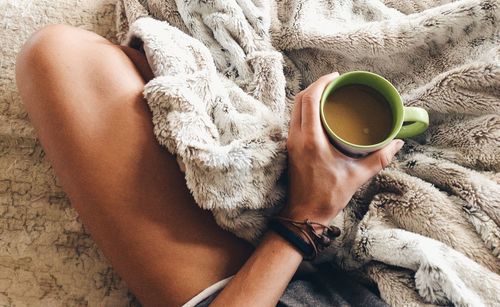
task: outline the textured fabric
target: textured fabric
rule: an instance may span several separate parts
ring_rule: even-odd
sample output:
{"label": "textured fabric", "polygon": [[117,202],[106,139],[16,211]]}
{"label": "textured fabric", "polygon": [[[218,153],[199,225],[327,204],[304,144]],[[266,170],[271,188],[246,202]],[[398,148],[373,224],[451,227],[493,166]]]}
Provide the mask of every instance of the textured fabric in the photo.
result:
{"label": "textured fabric", "polygon": [[111,268],[98,248],[83,227],[58,183],[30,124],[17,92],[14,73],[16,55],[29,36],[44,25],[55,23],[69,24],[93,31],[115,42],[114,1],[104,0],[0,0],[0,306],[138,306],[137,302],[129,292],[125,284]]}
{"label": "textured fabric", "polygon": [[268,217],[283,204],[285,191],[286,143],[289,115],[294,95],[320,76],[333,71],[369,70],[387,77],[401,93],[406,105],[423,107],[429,111],[432,124],[425,134],[408,142],[391,166],[357,192],[347,209],[334,220],[334,224],[343,230],[343,235],[324,256],[322,261],[334,261],[344,269],[357,272],[360,276],[376,283],[384,300],[395,306],[417,304],[498,305],[500,294],[500,227],[500,75],[499,30],[500,4],[495,0],[429,1],[350,0],[336,1],[290,0],[286,1],[228,0],[222,1],[120,0],[117,7],[117,35],[124,44],[143,47],[155,76],[145,87],[144,93],[153,115],[154,131],[159,142],[176,155],[186,175],[186,183],[200,207],[212,210],[219,225],[252,242],[256,242],[264,229]]}
{"label": "textured fabric", "polygon": [[[386,307],[388,305],[369,289],[352,278],[338,270],[334,270],[327,265],[322,265],[316,271],[305,274],[299,274],[292,279],[276,306],[283,307],[312,306],[323,307],[329,307],[334,306],[341,307],[358,306],[363,307],[367,306],[374,307]],[[208,297],[203,301],[196,305],[196,307],[203,307],[208,306],[216,297],[220,291]]]}

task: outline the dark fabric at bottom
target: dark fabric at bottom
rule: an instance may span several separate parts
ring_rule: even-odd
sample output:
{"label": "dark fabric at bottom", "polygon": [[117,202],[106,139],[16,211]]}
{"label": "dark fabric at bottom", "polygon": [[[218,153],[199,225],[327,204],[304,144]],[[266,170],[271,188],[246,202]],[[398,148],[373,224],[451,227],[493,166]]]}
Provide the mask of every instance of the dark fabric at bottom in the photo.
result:
{"label": "dark fabric at bottom", "polygon": [[[334,269],[327,265],[320,265],[317,272],[297,275],[292,280],[287,287],[277,306],[284,307],[311,306],[319,307],[326,306],[363,306],[384,307],[388,306],[376,293],[342,272]],[[215,293],[196,306],[199,307],[208,306],[219,293]]]}

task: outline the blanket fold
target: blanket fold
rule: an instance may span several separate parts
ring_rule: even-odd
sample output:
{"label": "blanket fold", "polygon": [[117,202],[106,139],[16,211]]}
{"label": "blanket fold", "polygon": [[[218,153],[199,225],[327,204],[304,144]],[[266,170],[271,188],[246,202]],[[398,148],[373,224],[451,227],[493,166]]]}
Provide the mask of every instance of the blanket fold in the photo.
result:
{"label": "blanket fold", "polygon": [[428,1],[353,0],[347,1],[325,1],[291,0],[286,1],[234,0],[191,1],[119,0],[117,7],[117,35],[123,44],[143,48],[155,76],[145,87],[144,95],[152,112],[155,135],[159,142],[175,155],[185,173],[187,185],[199,206],[212,211],[218,225],[255,244],[266,227],[267,219],[283,205],[286,189],[286,142],[289,118],[294,96],[321,75],[334,71],[368,70],[383,75],[395,85],[407,105],[424,107],[430,112],[431,126],[425,134],[408,141],[393,164],[356,192],[348,207],[332,222],[344,232],[319,261],[331,261],[365,281],[377,284],[383,299],[394,306],[453,304],[459,306],[490,306],[500,304],[500,143],[500,4],[494,0]]}

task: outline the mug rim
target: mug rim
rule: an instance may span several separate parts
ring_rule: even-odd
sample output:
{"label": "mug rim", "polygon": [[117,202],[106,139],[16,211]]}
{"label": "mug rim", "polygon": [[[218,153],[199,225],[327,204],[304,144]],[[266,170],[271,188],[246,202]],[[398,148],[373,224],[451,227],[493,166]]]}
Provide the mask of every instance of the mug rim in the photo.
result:
{"label": "mug rim", "polygon": [[[323,91],[320,102],[320,114],[321,120],[330,137],[334,137],[336,141],[342,142],[344,145],[363,150],[383,147],[385,145],[394,139],[401,128],[403,124],[404,110],[404,106],[400,94],[391,82],[378,74],[367,71],[351,71],[341,75],[327,85]],[[325,118],[323,110],[326,98],[332,93],[324,94],[329,90],[337,83],[341,80],[352,75],[369,75],[369,76],[380,80],[389,87],[390,91],[393,91],[396,95],[398,107],[397,114],[393,114],[393,119],[397,118],[390,134],[381,142],[369,145],[361,145],[352,143],[340,137],[336,134],[334,132],[328,124]],[[391,104],[392,104],[383,92],[369,85],[354,82],[346,85],[363,85],[368,86],[384,96],[385,99]]]}

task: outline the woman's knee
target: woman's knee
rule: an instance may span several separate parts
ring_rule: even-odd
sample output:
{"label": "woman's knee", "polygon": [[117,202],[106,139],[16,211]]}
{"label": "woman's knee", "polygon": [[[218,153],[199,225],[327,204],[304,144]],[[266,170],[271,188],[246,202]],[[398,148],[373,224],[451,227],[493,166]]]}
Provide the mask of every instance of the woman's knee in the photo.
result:
{"label": "woman's knee", "polygon": [[[24,44],[17,56],[16,63],[16,81],[19,93],[23,96],[33,90],[37,90],[40,84],[46,84],[51,81],[59,68],[58,63],[64,60],[64,57],[71,57],[70,46],[76,42],[82,34],[79,29],[65,25],[49,25],[32,34],[30,38]],[[31,100],[22,99],[25,104]]]}
{"label": "woman's knee", "polygon": [[[16,65],[16,79],[19,92],[22,98],[29,96],[42,90],[47,95],[55,94],[62,95],[65,89],[77,87],[80,92],[90,97],[95,95],[106,99],[110,91],[117,92],[123,90],[128,92],[133,91],[142,92],[143,81],[134,65],[121,47],[94,33],[81,29],[65,25],[51,25],[40,29],[29,38],[18,55]],[[24,105],[29,105],[30,101],[38,101],[38,99],[23,99]]]}
{"label": "woman's knee", "polygon": [[16,61],[16,76],[21,77],[28,73],[34,68],[45,68],[50,67],[51,62],[57,60],[58,56],[64,56],[63,49],[77,39],[80,34],[77,28],[65,25],[50,25],[42,28],[31,35],[31,37],[27,40],[18,54]]}

